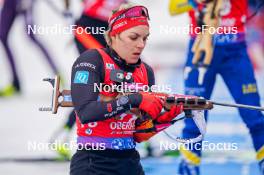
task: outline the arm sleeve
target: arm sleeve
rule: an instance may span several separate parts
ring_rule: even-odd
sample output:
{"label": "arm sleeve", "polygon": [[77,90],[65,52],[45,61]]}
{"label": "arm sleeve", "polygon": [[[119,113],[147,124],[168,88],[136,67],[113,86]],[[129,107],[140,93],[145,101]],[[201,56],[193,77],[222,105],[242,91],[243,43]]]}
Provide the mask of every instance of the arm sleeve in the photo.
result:
{"label": "arm sleeve", "polygon": [[[153,120],[149,119],[150,120],[145,120],[137,119],[136,123],[136,130],[142,130],[154,127],[154,125]],[[133,136],[136,142],[141,143],[139,142],[146,141],[156,134],[156,132],[148,132],[144,133],[134,133]],[[149,64],[144,63],[145,66],[147,71],[148,81],[148,85],[150,86],[155,85],[155,77],[153,69],[148,65]]]}
{"label": "arm sleeve", "polygon": [[130,105],[129,102],[125,104],[120,105],[118,102],[118,98],[108,102],[104,102],[98,101],[99,94],[98,90],[95,90],[95,86],[97,83],[98,87],[102,81],[103,83],[104,75],[104,66],[102,58],[100,54],[95,50],[90,50],[83,53],[75,62],[72,67],[71,82],[71,92],[73,104],[74,104],[74,108],[80,120],[83,124],[95,121],[105,120],[112,117],[122,113],[130,109]]}

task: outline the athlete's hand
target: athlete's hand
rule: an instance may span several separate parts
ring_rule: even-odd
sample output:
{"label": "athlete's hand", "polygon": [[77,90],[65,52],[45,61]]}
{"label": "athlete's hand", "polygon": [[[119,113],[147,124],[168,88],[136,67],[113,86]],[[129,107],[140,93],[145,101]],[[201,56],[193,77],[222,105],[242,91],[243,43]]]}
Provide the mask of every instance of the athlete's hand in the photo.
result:
{"label": "athlete's hand", "polygon": [[130,102],[133,108],[134,107],[138,108],[142,111],[148,114],[152,119],[156,119],[159,115],[163,107],[163,102],[162,100],[158,98],[153,95],[147,94],[149,93],[139,92],[141,93],[137,93],[131,94],[129,96]]}
{"label": "athlete's hand", "polygon": [[177,116],[183,112],[183,104],[179,104],[177,105],[173,105],[170,110],[171,111],[166,112],[162,115],[157,118],[156,121],[159,123],[164,123],[169,122],[175,118]]}

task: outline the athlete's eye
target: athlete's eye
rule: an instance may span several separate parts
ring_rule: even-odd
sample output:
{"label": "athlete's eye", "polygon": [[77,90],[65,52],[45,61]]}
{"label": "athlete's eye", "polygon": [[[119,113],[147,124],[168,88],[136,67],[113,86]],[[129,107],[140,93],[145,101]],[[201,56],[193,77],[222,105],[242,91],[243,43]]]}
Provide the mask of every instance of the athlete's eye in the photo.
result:
{"label": "athlete's eye", "polygon": [[134,41],[137,40],[138,37],[136,36],[130,36],[129,38]]}

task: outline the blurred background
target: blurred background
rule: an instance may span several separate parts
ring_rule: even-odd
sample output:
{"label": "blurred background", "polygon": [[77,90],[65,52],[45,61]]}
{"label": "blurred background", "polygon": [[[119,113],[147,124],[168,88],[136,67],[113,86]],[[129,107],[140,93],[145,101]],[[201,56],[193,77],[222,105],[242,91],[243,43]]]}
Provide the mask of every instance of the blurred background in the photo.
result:
{"label": "blurred background", "polygon": [[[24,19],[21,15],[16,18],[9,34],[9,43],[15,58],[18,74],[21,80],[21,92],[7,97],[0,97],[0,174],[51,174],[56,175],[69,173],[69,161],[54,161],[57,155],[55,151],[45,149],[41,151],[33,151],[28,149],[29,142],[47,143],[54,132],[62,126],[71,109],[60,108],[56,115],[46,112],[39,112],[39,107],[50,106],[52,89],[50,85],[42,81],[42,78],[53,77],[53,74],[40,50],[30,40],[27,33]],[[150,15],[151,34],[142,58],[154,68],[157,84],[171,84],[174,92],[183,93],[183,67],[185,62],[189,36],[185,34],[180,34],[172,30],[164,33],[164,28],[185,27],[189,24],[189,19],[187,14],[171,17],[168,11],[168,0],[131,0],[148,7]],[[258,174],[258,168],[255,159],[255,155],[247,129],[241,120],[236,109],[220,107],[215,107],[210,113],[207,136],[205,140],[214,143],[223,142],[230,143],[234,142],[238,144],[238,151],[205,151],[201,170],[203,175],[219,174],[253,175]],[[34,36],[44,44],[59,69],[64,81],[64,88],[69,90],[71,67],[74,61],[79,56],[71,34],[55,33],[45,33]],[[264,95],[264,54],[263,19],[263,8],[248,24],[249,47],[248,47],[257,78],[262,106]],[[171,156],[161,156],[165,153],[159,149],[159,141],[175,142],[162,133],[150,140],[154,157],[141,159],[147,175],[154,174],[177,174],[179,158],[177,152]],[[61,13],[64,9],[63,0],[52,0],[52,5],[47,0],[37,0],[34,5],[33,14],[36,25],[45,26],[68,26],[74,21],[66,20]],[[3,49],[3,45],[0,44],[0,89],[6,87],[10,82],[11,77],[10,68],[6,58],[7,56]],[[215,101],[228,102],[234,102],[226,88],[221,77],[217,77],[217,82],[212,97]],[[78,18],[82,11],[81,1],[73,0],[71,8],[74,18]],[[167,129],[171,134],[180,135],[182,123]],[[137,147],[143,157],[147,155],[146,145],[142,144]],[[75,140],[75,128],[71,133],[71,139]],[[0,10],[4,1],[0,0]]]}

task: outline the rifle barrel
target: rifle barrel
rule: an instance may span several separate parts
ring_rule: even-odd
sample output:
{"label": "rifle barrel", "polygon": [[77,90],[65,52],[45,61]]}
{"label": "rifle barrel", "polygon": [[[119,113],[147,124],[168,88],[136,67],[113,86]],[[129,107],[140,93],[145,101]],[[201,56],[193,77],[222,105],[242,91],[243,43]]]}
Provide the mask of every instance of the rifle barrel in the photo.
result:
{"label": "rifle barrel", "polygon": [[249,109],[254,110],[264,111],[264,107],[254,106],[250,105],[238,104],[234,104],[224,103],[207,100],[210,102],[215,105],[224,106],[232,107],[241,108]]}

